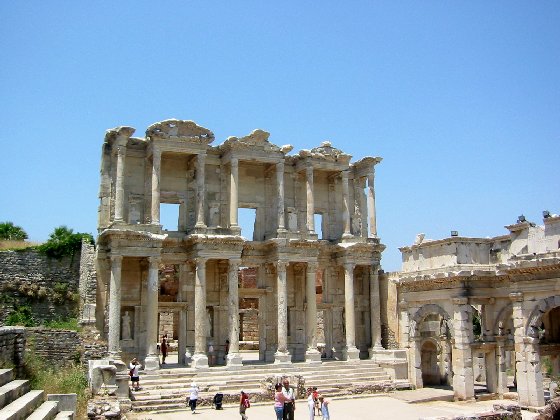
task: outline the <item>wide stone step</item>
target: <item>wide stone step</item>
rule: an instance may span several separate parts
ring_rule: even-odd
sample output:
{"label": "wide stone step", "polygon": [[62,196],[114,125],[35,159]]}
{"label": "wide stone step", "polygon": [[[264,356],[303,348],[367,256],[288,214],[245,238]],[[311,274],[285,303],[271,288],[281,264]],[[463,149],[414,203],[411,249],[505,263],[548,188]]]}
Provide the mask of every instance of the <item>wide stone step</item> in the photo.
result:
{"label": "wide stone step", "polygon": [[0,387],[0,409],[6,406],[17,399],[21,396],[28,392],[30,388],[30,384],[28,380],[14,380]]}
{"label": "wide stone step", "polygon": [[15,375],[12,369],[0,369],[0,386],[2,386],[13,380]]}
{"label": "wide stone step", "polygon": [[5,420],[23,420],[35,410],[44,400],[44,391],[40,390],[32,390],[11,403],[0,410],[0,419]]}
{"label": "wide stone step", "polygon": [[38,407],[26,420],[51,420],[55,418],[58,413],[58,401],[46,401]]}
{"label": "wide stone step", "polygon": [[55,420],[73,420],[74,418],[74,412],[72,411],[62,411],[58,413],[54,419]]}

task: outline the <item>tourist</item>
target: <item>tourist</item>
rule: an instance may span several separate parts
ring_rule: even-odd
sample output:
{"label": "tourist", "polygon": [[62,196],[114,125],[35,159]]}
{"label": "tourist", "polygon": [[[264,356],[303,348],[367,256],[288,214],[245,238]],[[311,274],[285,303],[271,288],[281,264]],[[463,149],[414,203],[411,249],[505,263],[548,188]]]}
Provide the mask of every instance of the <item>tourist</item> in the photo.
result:
{"label": "tourist", "polygon": [[283,389],[282,391],[285,398],[283,414],[283,420],[294,420],[295,402],[295,397],[293,389],[290,386],[289,381],[286,377],[283,382]]}
{"label": "tourist", "polygon": [[284,404],[286,400],[286,399],[282,391],[282,384],[278,383],[275,385],[274,404],[274,409],[276,414],[277,420],[282,420],[283,418]]}
{"label": "tourist", "polygon": [[330,404],[330,400],[325,399],[322,395],[319,395],[318,398],[321,404],[321,408],[322,418],[324,420],[330,420],[330,418],[328,406]]}
{"label": "tourist", "polygon": [[241,391],[240,404],[240,412],[241,418],[242,420],[246,420],[249,418],[246,414],[246,410],[250,407],[250,403],[248,394],[243,391]]}
{"label": "tourist", "polygon": [[189,390],[189,397],[188,404],[191,409],[192,414],[196,414],[196,410],[197,402],[199,394],[199,388],[195,382],[192,382],[190,386],[192,387]]}
{"label": "tourist", "polygon": [[141,367],[140,363],[138,362],[137,358],[133,358],[130,363],[129,368],[130,369],[129,374],[131,378],[131,384],[133,388],[134,391],[138,391],[140,389],[139,384],[139,370]]}
{"label": "tourist", "polygon": [[226,360],[227,358],[227,356],[229,352],[230,345],[230,341],[228,340],[225,341],[225,345],[224,358],[222,359]]}
{"label": "tourist", "polygon": [[313,392],[312,388],[308,388],[307,393],[307,400],[308,406],[309,418],[310,420],[314,420],[315,412],[315,402],[313,396]]}
{"label": "tourist", "polygon": [[167,334],[164,334],[162,337],[161,343],[160,347],[162,355],[162,364],[166,364],[165,360],[167,356],[168,349]]}
{"label": "tourist", "polygon": [[313,387],[312,389],[313,391],[312,393],[314,402],[314,406],[317,412],[317,416],[321,414],[320,408],[320,404],[318,398],[319,393],[318,395],[317,387]]}
{"label": "tourist", "polygon": [[222,410],[223,397],[223,393],[218,388],[216,393],[213,398],[213,405],[214,405],[216,410]]}

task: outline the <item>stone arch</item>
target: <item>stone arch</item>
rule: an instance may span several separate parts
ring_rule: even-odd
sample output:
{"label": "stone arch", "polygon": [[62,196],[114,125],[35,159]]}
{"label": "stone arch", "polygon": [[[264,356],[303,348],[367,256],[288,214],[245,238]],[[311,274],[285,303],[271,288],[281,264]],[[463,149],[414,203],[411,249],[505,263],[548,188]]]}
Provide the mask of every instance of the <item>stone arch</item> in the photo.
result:
{"label": "stone arch", "polygon": [[419,342],[420,356],[420,364],[423,386],[437,385],[441,385],[441,376],[439,364],[440,355],[442,350],[441,344],[436,340],[432,338],[428,338]]}
{"label": "stone arch", "polygon": [[[410,324],[410,337],[414,337],[417,336],[417,327],[428,315],[433,314],[439,314],[448,324],[451,320],[449,315],[440,305],[434,304],[426,304],[419,308],[411,319]],[[454,336],[454,332],[452,326],[447,325],[452,338]]]}
{"label": "stone arch", "polygon": [[[492,331],[493,335],[500,335],[500,322],[502,326],[504,326],[513,321],[513,303],[511,302],[506,303],[499,312],[495,320]],[[513,330],[511,332],[513,335]]]}
{"label": "stone arch", "polygon": [[539,334],[538,333],[539,328],[543,315],[550,310],[560,306],[560,295],[556,295],[542,299],[537,302],[528,319],[527,325],[525,330],[525,334],[527,337],[538,338]]}

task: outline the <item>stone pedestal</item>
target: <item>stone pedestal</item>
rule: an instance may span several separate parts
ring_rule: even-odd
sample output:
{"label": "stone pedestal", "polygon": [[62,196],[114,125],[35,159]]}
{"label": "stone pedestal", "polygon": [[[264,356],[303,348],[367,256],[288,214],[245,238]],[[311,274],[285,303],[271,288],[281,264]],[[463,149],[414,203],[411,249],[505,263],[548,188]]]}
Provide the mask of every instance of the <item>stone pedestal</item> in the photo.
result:
{"label": "stone pedestal", "polygon": [[290,353],[286,352],[276,352],[274,355],[274,364],[291,364],[291,357]]}
{"label": "stone pedestal", "polygon": [[242,367],[242,358],[240,354],[238,353],[229,353],[226,357],[226,361],[228,368]]}
{"label": "stone pedestal", "polygon": [[305,362],[308,363],[321,363],[321,354],[318,350],[314,349],[308,349],[305,354]]}
{"label": "stone pedestal", "polygon": [[157,356],[153,355],[149,355],[145,357],[144,365],[144,369],[147,371],[151,371],[158,370],[160,367],[159,359]]}
{"label": "stone pedestal", "polygon": [[343,350],[343,359],[347,361],[359,360],[359,350],[355,347],[345,347]]}
{"label": "stone pedestal", "polygon": [[370,359],[376,362],[389,374],[392,380],[404,380],[408,379],[408,368],[407,351],[404,349],[393,350],[377,349],[372,349],[370,352]]}
{"label": "stone pedestal", "polygon": [[208,359],[207,355],[203,354],[195,354],[192,358],[191,368],[192,367],[196,369],[208,369],[209,367]]}

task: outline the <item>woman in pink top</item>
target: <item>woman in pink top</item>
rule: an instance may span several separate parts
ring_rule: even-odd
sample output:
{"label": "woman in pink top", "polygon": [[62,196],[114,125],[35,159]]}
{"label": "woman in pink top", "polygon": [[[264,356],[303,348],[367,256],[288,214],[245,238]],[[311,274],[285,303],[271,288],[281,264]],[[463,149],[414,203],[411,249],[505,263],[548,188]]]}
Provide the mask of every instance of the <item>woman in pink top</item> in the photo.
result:
{"label": "woman in pink top", "polygon": [[282,420],[283,418],[283,412],[284,404],[286,400],[286,398],[282,391],[282,384],[279,383],[275,385],[274,408],[277,418],[277,420]]}

